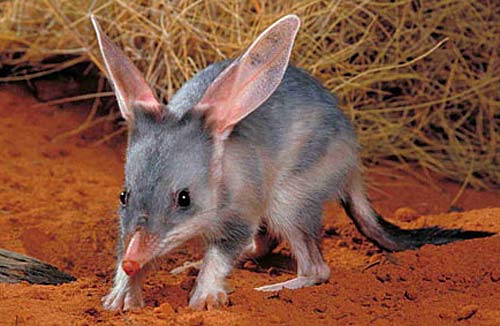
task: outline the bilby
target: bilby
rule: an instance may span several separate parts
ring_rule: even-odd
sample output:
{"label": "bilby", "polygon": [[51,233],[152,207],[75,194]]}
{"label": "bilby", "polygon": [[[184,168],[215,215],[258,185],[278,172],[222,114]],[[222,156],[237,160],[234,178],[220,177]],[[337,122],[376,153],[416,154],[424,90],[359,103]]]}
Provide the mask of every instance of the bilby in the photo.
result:
{"label": "bilby", "polygon": [[394,251],[417,248],[427,243],[442,244],[458,240],[488,236],[493,233],[433,227],[406,231],[386,221],[373,210],[365,193],[360,168],[359,147],[351,121],[338,109],[336,98],[317,81],[304,71],[289,65],[289,59],[300,24],[298,16],[287,15],[268,27],[239,58],[211,64],[184,84],[166,105],[159,102],[138,70],[101,30],[96,20],[92,17],[108,76],[114,88],[121,113],[129,127],[124,190],[120,195],[121,232],[117,268],[113,287],[103,301],[105,308],[115,310],[143,307],[142,281],[153,258],[166,254],[187,240],[197,236],[204,237],[207,245],[202,266],[189,302],[190,306],[198,309],[213,308],[226,303],[228,298],[224,283],[233,266],[233,262],[243,255],[265,253],[274,238],[287,241],[297,262],[297,277],[287,281],[257,288],[262,291],[277,291],[284,288],[295,289],[323,283],[329,279],[330,269],[323,259],[319,244],[323,203],[328,200],[339,200],[361,233],[385,250]]}

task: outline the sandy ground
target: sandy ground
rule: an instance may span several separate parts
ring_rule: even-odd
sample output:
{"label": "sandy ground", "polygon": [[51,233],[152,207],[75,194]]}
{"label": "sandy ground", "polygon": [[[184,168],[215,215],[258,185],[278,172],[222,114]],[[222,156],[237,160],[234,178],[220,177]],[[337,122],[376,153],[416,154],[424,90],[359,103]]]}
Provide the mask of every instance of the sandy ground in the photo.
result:
{"label": "sandy ground", "polygon": [[[59,143],[50,142],[54,136],[75,128],[84,120],[86,107],[81,106],[70,110],[46,107],[38,108],[30,107],[35,101],[29,93],[17,86],[2,86],[0,93],[0,247],[30,255],[55,265],[78,278],[76,282],[59,286],[37,286],[26,284],[0,284],[0,325],[149,325],[154,323],[188,325],[434,325],[500,325],[500,236],[455,243],[443,246],[426,246],[421,249],[393,254],[383,254],[358,233],[336,204],[328,204],[325,210],[324,255],[333,272],[329,284],[293,291],[286,290],[279,293],[263,293],[255,291],[254,287],[285,280],[293,276],[294,265],[286,246],[280,246],[274,253],[255,264],[248,263],[242,268],[236,269],[229,279],[231,305],[218,311],[194,312],[185,307],[197,272],[192,270],[179,275],[170,275],[168,271],[186,261],[201,258],[202,248],[198,241],[186,244],[164,259],[148,278],[145,287],[146,308],[137,312],[113,313],[102,310],[100,300],[110,287],[115,263],[115,246],[118,222],[116,211],[122,181],[123,145],[91,147],[90,141],[78,136]],[[405,227],[418,227],[435,224],[446,226],[500,232],[500,191],[478,192],[467,189],[451,213],[449,205],[460,187],[456,184],[440,182],[429,185],[386,169],[378,168],[370,171],[369,176],[380,188],[369,191],[375,207],[384,216]]]}

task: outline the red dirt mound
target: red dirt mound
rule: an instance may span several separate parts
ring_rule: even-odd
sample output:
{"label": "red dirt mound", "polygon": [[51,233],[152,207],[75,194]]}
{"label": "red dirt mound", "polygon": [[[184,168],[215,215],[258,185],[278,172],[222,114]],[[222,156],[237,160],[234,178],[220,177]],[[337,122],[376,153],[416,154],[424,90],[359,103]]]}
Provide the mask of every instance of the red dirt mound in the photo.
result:
{"label": "red dirt mound", "polygon": [[[324,254],[333,271],[329,284],[293,291],[286,290],[279,293],[260,293],[252,288],[292,277],[294,265],[286,246],[282,246],[256,264],[248,263],[233,273],[229,280],[231,305],[218,311],[194,312],[186,308],[189,293],[194,281],[194,271],[172,276],[167,271],[185,262],[201,258],[202,248],[197,242],[186,244],[167,257],[147,279],[145,287],[146,309],[120,314],[103,311],[100,300],[110,287],[115,261],[115,247],[118,223],[116,208],[122,181],[123,145],[91,147],[88,141],[79,136],[63,142],[51,142],[54,136],[77,127],[84,119],[85,107],[74,107],[70,110],[46,107],[32,108],[35,100],[19,86],[9,86],[0,88],[0,247],[30,255],[55,265],[78,278],[76,282],[59,286],[37,286],[25,284],[0,284],[0,325],[91,325],[99,323],[107,325],[149,325],[154,323],[188,325],[253,325],[257,324],[330,325],[364,324],[385,325],[500,325],[500,236],[467,241],[441,246],[426,246],[422,249],[394,254],[383,254],[358,233],[336,204],[328,204],[325,209]],[[459,189],[459,185],[442,182],[425,185],[413,178],[380,168],[370,172],[371,180],[382,186],[371,194],[374,205],[383,215],[405,227],[417,227],[436,224],[444,226],[500,232],[500,191],[478,192],[467,190],[452,210],[465,212],[448,212],[450,203]]]}

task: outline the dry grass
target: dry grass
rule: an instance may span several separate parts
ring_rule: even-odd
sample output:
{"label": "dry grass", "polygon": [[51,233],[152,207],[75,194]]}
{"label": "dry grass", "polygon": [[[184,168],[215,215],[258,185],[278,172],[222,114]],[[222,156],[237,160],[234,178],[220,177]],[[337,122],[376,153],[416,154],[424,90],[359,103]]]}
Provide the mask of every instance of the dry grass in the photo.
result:
{"label": "dry grass", "polygon": [[[298,1],[253,1],[115,0],[98,1],[50,0],[11,0],[1,3],[0,48],[2,64],[16,66],[12,74],[0,78],[4,81],[22,80],[50,74],[81,62],[92,61],[103,71],[89,17],[91,12],[97,16],[107,32],[127,53],[145,74],[147,79],[162,98],[167,99],[193,74],[212,62],[240,54],[256,35],[277,18],[287,13],[297,13],[303,22],[294,50],[293,63],[305,68],[337,94],[343,110],[349,114],[358,129],[365,161],[373,164],[390,157],[395,166],[411,172],[415,162],[422,168],[473,186],[484,188],[500,184],[500,59],[500,8],[494,1],[481,0],[387,1],[310,0]],[[63,63],[49,63],[44,60],[55,55],[70,55]],[[105,92],[97,96],[110,96]]]}

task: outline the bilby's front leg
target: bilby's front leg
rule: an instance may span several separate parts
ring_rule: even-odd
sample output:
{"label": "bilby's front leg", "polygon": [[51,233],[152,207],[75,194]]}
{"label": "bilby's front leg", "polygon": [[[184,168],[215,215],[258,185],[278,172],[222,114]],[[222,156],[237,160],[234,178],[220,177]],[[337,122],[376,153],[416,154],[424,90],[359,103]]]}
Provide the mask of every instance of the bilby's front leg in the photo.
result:
{"label": "bilby's front leg", "polygon": [[120,262],[117,267],[113,287],[108,295],[103,298],[103,307],[108,310],[129,310],[143,307],[144,305],[142,291],[143,280],[147,270],[146,266],[137,274],[131,277],[126,274],[123,270]]}
{"label": "bilby's front leg", "polygon": [[227,304],[227,294],[225,288],[225,279],[231,270],[233,265],[233,258],[223,252],[219,246],[211,244],[205,254],[202,266],[196,282],[196,285],[189,302],[190,307],[199,310],[216,308],[221,305]]}
{"label": "bilby's front leg", "polygon": [[228,303],[227,293],[225,287],[225,279],[232,269],[235,261],[251,240],[252,232],[252,228],[246,221],[236,218],[228,218],[224,224],[220,236],[210,243],[205,254],[200,272],[196,281],[196,285],[189,302],[190,307],[199,310],[216,308],[220,306]]}

